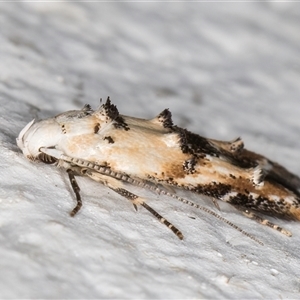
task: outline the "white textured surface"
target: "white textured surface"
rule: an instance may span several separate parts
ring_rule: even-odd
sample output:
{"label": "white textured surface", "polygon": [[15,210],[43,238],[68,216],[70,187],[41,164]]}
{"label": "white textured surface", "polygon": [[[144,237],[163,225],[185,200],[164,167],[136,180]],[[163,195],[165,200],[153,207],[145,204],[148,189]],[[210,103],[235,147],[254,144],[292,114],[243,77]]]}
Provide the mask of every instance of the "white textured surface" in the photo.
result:
{"label": "white textured surface", "polygon": [[[264,154],[300,175],[299,149],[300,41],[300,3],[77,3],[42,3],[0,3],[0,67],[0,145],[0,298],[172,298],[291,299],[299,298],[300,282],[300,224],[278,220],[279,224],[292,231],[295,236],[287,238],[242,216],[231,207],[223,206],[222,215],[263,241],[266,246],[260,246],[219,221],[167,198],[141,191],[136,191],[150,199],[149,203],[182,230],[186,238],[181,242],[142,208],[136,213],[130,203],[103,187],[86,179],[79,179],[85,206],[75,218],[67,216],[75,202],[66,176],[53,167],[26,161],[15,144],[15,138],[26,123],[35,117],[45,117],[89,103],[96,108],[98,99],[109,95],[121,113],[141,117],[152,117],[168,106],[172,112],[175,123],[212,138],[231,139],[241,135],[248,148]],[[185,196],[209,206],[199,197],[187,193]]]}

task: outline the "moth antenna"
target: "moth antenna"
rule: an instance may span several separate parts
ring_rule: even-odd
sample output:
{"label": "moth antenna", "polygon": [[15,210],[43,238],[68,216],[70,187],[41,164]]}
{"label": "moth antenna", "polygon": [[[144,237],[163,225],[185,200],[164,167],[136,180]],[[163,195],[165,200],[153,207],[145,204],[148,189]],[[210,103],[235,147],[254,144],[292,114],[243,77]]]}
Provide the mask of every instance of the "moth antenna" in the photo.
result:
{"label": "moth antenna", "polygon": [[201,210],[211,215],[230,226],[251,239],[263,246],[264,244],[258,239],[252,235],[242,229],[241,228],[225,218],[221,216],[215,212],[205,207],[186,199],[162,189],[141,180],[133,179],[129,177],[128,176],[128,180],[124,180],[134,185],[142,187],[155,192],[159,194],[160,195],[165,195],[173,198],[183,203]]}
{"label": "moth antenna", "polygon": [[164,190],[157,187],[153,187],[146,183],[144,187],[155,191],[159,194],[165,195],[173,198],[183,203],[201,210],[211,215],[230,226],[237,230],[241,233],[258,243],[263,246],[264,244],[259,240],[255,237],[242,229],[241,228],[225,218],[221,216],[215,212],[205,207],[195,203],[191,201],[181,197],[175,194],[169,193],[170,192]]}
{"label": "moth antenna", "polygon": [[81,159],[73,158],[69,157],[65,155],[61,155],[61,159],[71,162],[79,166],[83,167],[87,167],[96,171],[104,175],[110,176],[117,179],[127,182],[136,186],[139,186],[155,192],[159,194],[165,195],[173,198],[183,203],[191,206],[201,210],[213,216],[223,222],[234,228],[243,234],[261,245],[265,245],[262,242],[230,221],[211,210],[205,207],[200,205],[162,189],[141,180],[132,178],[127,175],[118,173],[113,171],[107,167],[98,165]]}
{"label": "moth antenna", "polygon": [[[169,194],[171,195],[168,195],[182,202],[191,206],[199,209],[209,214],[222,221],[228,225],[232,227],[238,231],[251,239],[256,242],[263,246],[264,244],[258,239],[252,235],[245,231],[235,224],[223,217],[211,210],[205,207],[199,205],[191,201],[178,196],[173,194]],[[167,192],[166,195],[168,194]]]}

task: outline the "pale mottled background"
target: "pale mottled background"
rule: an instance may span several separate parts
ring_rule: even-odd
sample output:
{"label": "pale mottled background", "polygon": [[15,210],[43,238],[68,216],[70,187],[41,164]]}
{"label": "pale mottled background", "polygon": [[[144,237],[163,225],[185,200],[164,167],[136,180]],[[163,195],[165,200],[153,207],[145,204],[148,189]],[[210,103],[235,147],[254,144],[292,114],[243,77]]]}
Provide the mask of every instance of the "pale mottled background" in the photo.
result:
{"label": "pale mottled background", "polygon": [[[299,298],[300,224],[278,220],[278,223],[294,233],[293,238],[287,238],[244,217],[230,207],[223,205],[221,214],[264,242],[262,247],[216,219],[164,197],[137,190],[149,199],[149,203],[182,230],[186,238],[181,242],[142,208],[136,213],[131,204],[107,189],[86,179],[79,179],[85,204],[82,210],[74,219],[67,215],[74,205],[74,199],[66,176],[51,166],[33,164],[25,160],[15,144],[15,138],[23,126],[33,118],[51,116],[59,112],[80,107],[87,103],[97,108],[100,97],[105,98],[109,95],[122,113],[146,118],[154,116],[166,107],[171,109],[175,123],[209,137],[227,140],[242,136],[248,148],[262,153],[279,162],[300,176],[299,148],[300,40],[300,3],[281,2],[241,3],[220,2],[216,3],[150,3],[104,3],[66,2],[48,3],[40,1],[27,3],[0,3],[0,141],[1,145],[0,160],[0,298],[225,298],[238,299]],[[199,197],[185,193],[185,196],[213,208]]]}

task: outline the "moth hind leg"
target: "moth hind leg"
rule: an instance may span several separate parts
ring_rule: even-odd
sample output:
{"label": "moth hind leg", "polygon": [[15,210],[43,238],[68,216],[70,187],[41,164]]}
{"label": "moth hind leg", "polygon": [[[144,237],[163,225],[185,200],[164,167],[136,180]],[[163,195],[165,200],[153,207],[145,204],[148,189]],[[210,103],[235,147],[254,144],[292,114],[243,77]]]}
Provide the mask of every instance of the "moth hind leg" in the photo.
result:
{"label": "moth hind leg", "polygon": [[291,235],[293,234],[289,231],[279,226],[264,218],[263,218],[251,211],[246,209],[242,209],[238,208],[240,210],[241,210],[244,215],[260,224],[267,226],[273,229],[278,231],[283,234],[289,237],[293,236]]}

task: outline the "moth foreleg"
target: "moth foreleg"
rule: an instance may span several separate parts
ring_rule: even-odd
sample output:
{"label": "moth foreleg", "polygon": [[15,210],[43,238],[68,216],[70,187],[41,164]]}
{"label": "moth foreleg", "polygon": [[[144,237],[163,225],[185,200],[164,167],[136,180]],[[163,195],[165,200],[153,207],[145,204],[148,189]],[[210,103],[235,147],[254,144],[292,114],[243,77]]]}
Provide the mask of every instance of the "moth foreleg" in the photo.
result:
{"label": "moth foreleg", "polygon": [[[75,194],[77,203],[75,207],[69,214],[73,217],[79,211],[82,206],[82,202],[80,194],[80,188],[75,178],[75,175],[82,175],[84,168],[75,166],[72,166],[70,163],[63,160],[59,159],[44,152],[41,152],[38,157],[39,160],[47,164],[57,164],[57,166],[62,168],[65,169],[68,174],[71,185],[73,190]],[[44,150],[48,148],[43,148]]]}
{"label": "moth foreleg", "polygon": [[82,202],[80,194],[80,188],[75,178],[75,176],[76,172],[75,172],[71,169],[67,169],[67,171],[72,188],[75,194],[77,203],[75,207],[70,213],[70,214],[72,217],[76,215],[76,214],[80,209],[82,206]]}
{"label": "moth foreleg", "polygon": [[[254,220],[260,224],[264,225],[276,230],[285,235],[291,237],[292,235],[293,234],[289,231],[273,223],[268,220],[263,218],[256,214],[251,211],[242,209],[242,211],[244,215],[248,217],[249,218]],[[241,209],[237,208],[240,210],[241,210]]]}

